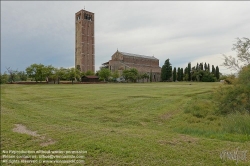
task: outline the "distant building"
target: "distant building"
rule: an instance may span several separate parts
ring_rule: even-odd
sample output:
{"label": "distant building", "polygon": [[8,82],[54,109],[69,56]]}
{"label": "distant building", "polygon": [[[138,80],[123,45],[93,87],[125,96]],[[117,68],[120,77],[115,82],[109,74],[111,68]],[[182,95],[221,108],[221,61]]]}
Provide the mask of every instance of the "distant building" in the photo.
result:
{"label": "distant building", "polygon": [[84,10],[80,10],[79,12],[75,13],[75,68],[80,70],[81,71],[86,72],[89,70],[95,72],[95,58],[94,29],[94,21],[95,21],[94,17],[94,13]]}
{"label": "distant building", "polygon": [[97,76],[83,76],[81,79],[82,82],[99,82],[99,77]]}
{"label": "distant building", "polygon": [[159,67],[159,59],[158,59],[153,56],[148,56],[135,54],[129,53],[121,52],[117,50],[111,57],[111,60],[102,64],[111,70],[111,72],[118,71],[120,75],[122,75],[122,71],[126,69],[135,68],[137,69],[140,74],[142,74],[147,73],[149,76],[152,71],[152,80],[153,82],[157,82],[161,80],[160,73],[161,75],[161,67]]}

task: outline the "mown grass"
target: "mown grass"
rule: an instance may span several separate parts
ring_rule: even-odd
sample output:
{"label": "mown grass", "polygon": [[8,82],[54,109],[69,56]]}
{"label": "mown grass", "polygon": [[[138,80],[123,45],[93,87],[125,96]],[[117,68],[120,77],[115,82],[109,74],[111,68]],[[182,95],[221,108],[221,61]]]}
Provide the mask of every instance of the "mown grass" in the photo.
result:
{"label": "mown grass", "polygon": [[[237,148],[250,151],[249,137],[243,134],[235,133],[225,129],[223,124],[225,120],[222,116],[215,115],[214,112],[215,107],[213,103],[212,96],[213,89],[219,86],[219,83],[184,83],[156,83],[100,84],[66,85],[1,85],[1,142],[2,150],[83,150],[87,152],[85,161],[87,165],[235,165],[235,161],[224,161],[220,159],[220,152],[224,150],[232,150]],[[41,141],[31,136],[13,132],[14,124],[23,124],[29,129],[56,141],[55,144],[44,147],[40,146]],[[239,162],[238,165],[248,165],[250,160],[249,152],[247,160]]]}

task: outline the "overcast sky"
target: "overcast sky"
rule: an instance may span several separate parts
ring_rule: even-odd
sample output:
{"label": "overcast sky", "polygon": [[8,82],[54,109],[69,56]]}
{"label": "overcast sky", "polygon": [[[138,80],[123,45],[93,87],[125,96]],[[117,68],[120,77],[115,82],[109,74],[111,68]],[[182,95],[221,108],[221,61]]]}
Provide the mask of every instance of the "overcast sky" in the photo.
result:
{"label": "overcast sky", "polygon": [[244,1],[232,1],[224,2],[210,1],[206,2],[190,1],[185,2],[163,1],[151,2],[153,1],[130,1],[126,2],[118,1],[105,1],[97,2],[89,1],[85,2],[77,1],[72,2],[68,1],[43,1],[13,2],[1,1],[1,72],[6,71],[6,66],[21,71],[33,63],[41,63],[45,65],[52,65],[56,67],[74,67],[75,54],[75,13],[84,8],[88,11],[95,13],[95,62],[96,70],[98,70],[102,63],[106,62],[111,59],[112,54],[118,49],[119,51],[150,56],[154,56],[160,60],[160,67],[164,64],[165,60],[169,58],[173,67],[181,67],[185,68],[190,61],[193,67],[198,62],[206,62],[220,67],[220,72],[225,73],[232,73],[221,66],[222,62],[222,54],[231,55],[235,55],[235,52],[231,50],[232,46],[236,41],[237,37],[250,37],[250,2]]}

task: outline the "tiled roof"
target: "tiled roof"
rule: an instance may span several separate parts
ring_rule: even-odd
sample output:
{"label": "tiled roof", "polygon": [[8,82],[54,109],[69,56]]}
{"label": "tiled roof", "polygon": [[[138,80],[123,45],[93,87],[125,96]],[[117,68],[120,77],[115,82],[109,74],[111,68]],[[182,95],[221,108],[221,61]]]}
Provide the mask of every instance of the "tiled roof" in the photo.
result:
{"label": "tiled roof", "polygon": [[119,53],[123,54],[121,55],[129,56],[138,57],[142,58],[153,59],[157,60],[158,59],[153,56],[148,56],[136,54],[129,53],[121,52],[119,50]]}
{"label": "tiled roof", "polygon": [[97,76],[84,76],[82,77],[89,78],[96,78],[96,79],[100,77]]}

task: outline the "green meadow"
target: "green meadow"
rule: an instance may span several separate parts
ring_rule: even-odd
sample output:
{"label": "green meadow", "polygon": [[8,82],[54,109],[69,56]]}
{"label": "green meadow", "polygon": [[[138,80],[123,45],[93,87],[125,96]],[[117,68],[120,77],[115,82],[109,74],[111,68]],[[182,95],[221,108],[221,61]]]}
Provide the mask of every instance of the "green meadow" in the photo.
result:
{"label": "green meadow", "polygon": [[[1,150],[32,151],[42,150],[47,151],[88,151],[84,156],[85,165],[146,165],[150,166],[173,165],[209,165],[213,166],[221,165],[225,166],[238,165],[250,165],[250,136],[244,133],[231,132],[228,128],[231,122],[228,117],[216,114],[216,101],[213,94],[222,83],[194,83],[187,82],[175,83],[118,83],[96,84],[69,84],[27,85],[9,84],[1,85]],[[248,151],[245,160],[220,159],[221,152],[234,152],[238,149],[240,151]],[[25,133],[18,132],[18,125],[29,131]],[[36,165],[63,165],[61,164],[32,164]],[[84,165],[72,163],[64,165]],[[7,166],[8,163],[1,163]]]}

